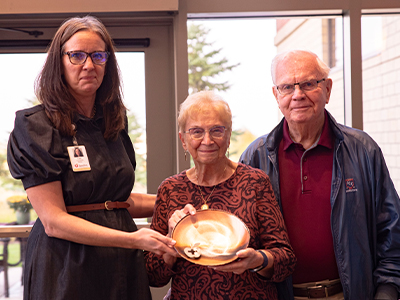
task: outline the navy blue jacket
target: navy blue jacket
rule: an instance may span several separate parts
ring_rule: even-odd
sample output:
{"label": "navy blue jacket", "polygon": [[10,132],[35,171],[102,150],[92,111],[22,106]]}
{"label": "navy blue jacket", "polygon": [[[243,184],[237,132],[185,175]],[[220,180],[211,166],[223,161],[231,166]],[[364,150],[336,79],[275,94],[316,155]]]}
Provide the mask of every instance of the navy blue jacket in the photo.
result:
{"label": "navy blue jacket", "polygon": [[[377,287],[382,284],[392,284],[396,286],[399,293],[400,281],[400,201],[390,176],[381,150],[375,141],[363,131],[347,127],[337,123],[333,117],[328,113],[329,123],[335,137],[331,192],[331,227],[336,260],[343,287],[344,297],[347,300],[373,299]],[[240,158],[241,162],[263,170],[269,175],[278,202],[281,207],[278,156],[279,144],[283,136],[283,120],[269,134],[259,137],[247,148]],[[284,291],[285,293],[280,299],[292,299],[292,291]],[[286,287],[291,284],[289,277]],[[281,183],[284,189],[286,183]]]}

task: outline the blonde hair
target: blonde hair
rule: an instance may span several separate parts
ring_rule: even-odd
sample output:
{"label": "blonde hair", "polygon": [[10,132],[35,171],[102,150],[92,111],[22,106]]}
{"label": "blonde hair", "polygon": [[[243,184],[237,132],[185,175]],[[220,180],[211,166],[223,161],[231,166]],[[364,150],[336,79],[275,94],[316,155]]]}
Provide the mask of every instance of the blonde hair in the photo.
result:
{"label": "blonde hair", "polygon": [[199,114],[205,114],[211,110],[215,112],[220,116],[224,123],[228,125],[227,131],[231,131],[232,127],[232,115],[231,111],[227,102],[213,92],[211,91],[201,91],[196,93],[189,95],[186,99],[180,106],[178,118],[178,125],[180,133],[185,131],[186,123],[189,117],[195,116]]}

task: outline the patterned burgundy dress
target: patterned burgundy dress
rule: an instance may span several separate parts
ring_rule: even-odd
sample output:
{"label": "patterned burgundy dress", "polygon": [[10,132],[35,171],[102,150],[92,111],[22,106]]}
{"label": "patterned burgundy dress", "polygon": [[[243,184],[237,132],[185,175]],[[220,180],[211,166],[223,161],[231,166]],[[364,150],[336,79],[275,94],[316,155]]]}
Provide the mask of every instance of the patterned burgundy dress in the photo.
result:
{"label": "patterned burgundy dress", "polygon": [[[246,224],[250,231],[250,240],[249,247],[256,249],[268,249],[274,257],[274,273],[272,279],[267,279],[255,273],[247,271],[239,275],[232,273],[218,272],[208,267],[194,264],[182,258],[178,258],[172,269],[164,262],[162,256],[147,252],[145,254],[147,269],[151,286],[160,287],[166,285],[172,277],[171,288],[171,299],[227,299],[231,300],[254,299],[278,299],[277,292],[274,282],[282,281],[293,272],[296,260],[290,244],[282,216],[275,198],[273,190],[268,177],[264,172],[246,165],[239,163],[237,169],[229,179],[217,185],[210,199],[207,203],[210,208],[224,210],[235,214]],[[197,185],[191,182],[184,171],[163,181],[158,190],[156,205],[151,228],[166,235],[168,231],[168,221],[175,210],[179,210],[189,203],[193,205],[196,209],[200,209],[203,202]],[[202,187],[204,195],[209,195],[214,187]]]}

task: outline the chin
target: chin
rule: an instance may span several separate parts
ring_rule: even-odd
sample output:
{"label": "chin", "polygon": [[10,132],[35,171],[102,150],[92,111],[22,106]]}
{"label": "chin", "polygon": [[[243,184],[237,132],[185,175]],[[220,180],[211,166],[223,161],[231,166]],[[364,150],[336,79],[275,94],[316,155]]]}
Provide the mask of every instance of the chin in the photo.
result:
{"label": "chin", "polygon": [[99,87],[97,86],[92,86],[88,87],[85,87],[81,89],[81,94],[91,95],[96,94],[96,90],[97,91]]}
{"label": "chin", "polygon": [[208,158],[205,157],[201,158],[197,158],[197,160],[198,162],[203,164],[206,165],[214,164],[220,159],[218,158]]}
{"label": "chin", "polygon": [[291,122],[300,123],[307,122],[313,119],[313,115],[312,115],[308,113],[301,113],[299,114],[291,115],[289,119]]}

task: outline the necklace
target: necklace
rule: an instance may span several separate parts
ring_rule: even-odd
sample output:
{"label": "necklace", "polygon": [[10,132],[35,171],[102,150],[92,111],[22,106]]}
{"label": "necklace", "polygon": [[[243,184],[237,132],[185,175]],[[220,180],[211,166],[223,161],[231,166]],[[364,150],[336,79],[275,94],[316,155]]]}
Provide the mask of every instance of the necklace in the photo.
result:
{"label": "necklace", "polygon": [[[93,119],[96,113],[96,105],[95,103],[92,109],[92,111],[89,117],[91,119]],[[82,115],[85,116],[86,116],[85,114],[80,111],[84,111],[80,108],[82,107],[78,104],[77,103],[78,108],[79,108],[81,109],[77,109],[77,112]]]}
{"label": "necklace", "polygon": [[90,119],[93,119],[96,113],[96,104],[94,104],[91,116],[90,115]]}
{"label": "necklace", "polygon": [[[205,199],[203,195],[200,187],[198,178],[197,173],[195,168],[195,173],[198,184],[199,191],[202,199],[204,203],[201,207],[202,210],[206,210],[210,207],[207,204],[208,201],[213,193],[215,189],[217,184],[215,185],[214,186],[212,190],[207,199]],[[222,175],[224,175],[224,174],[226,170],[227,166],[226,165],[223,171]]]}

